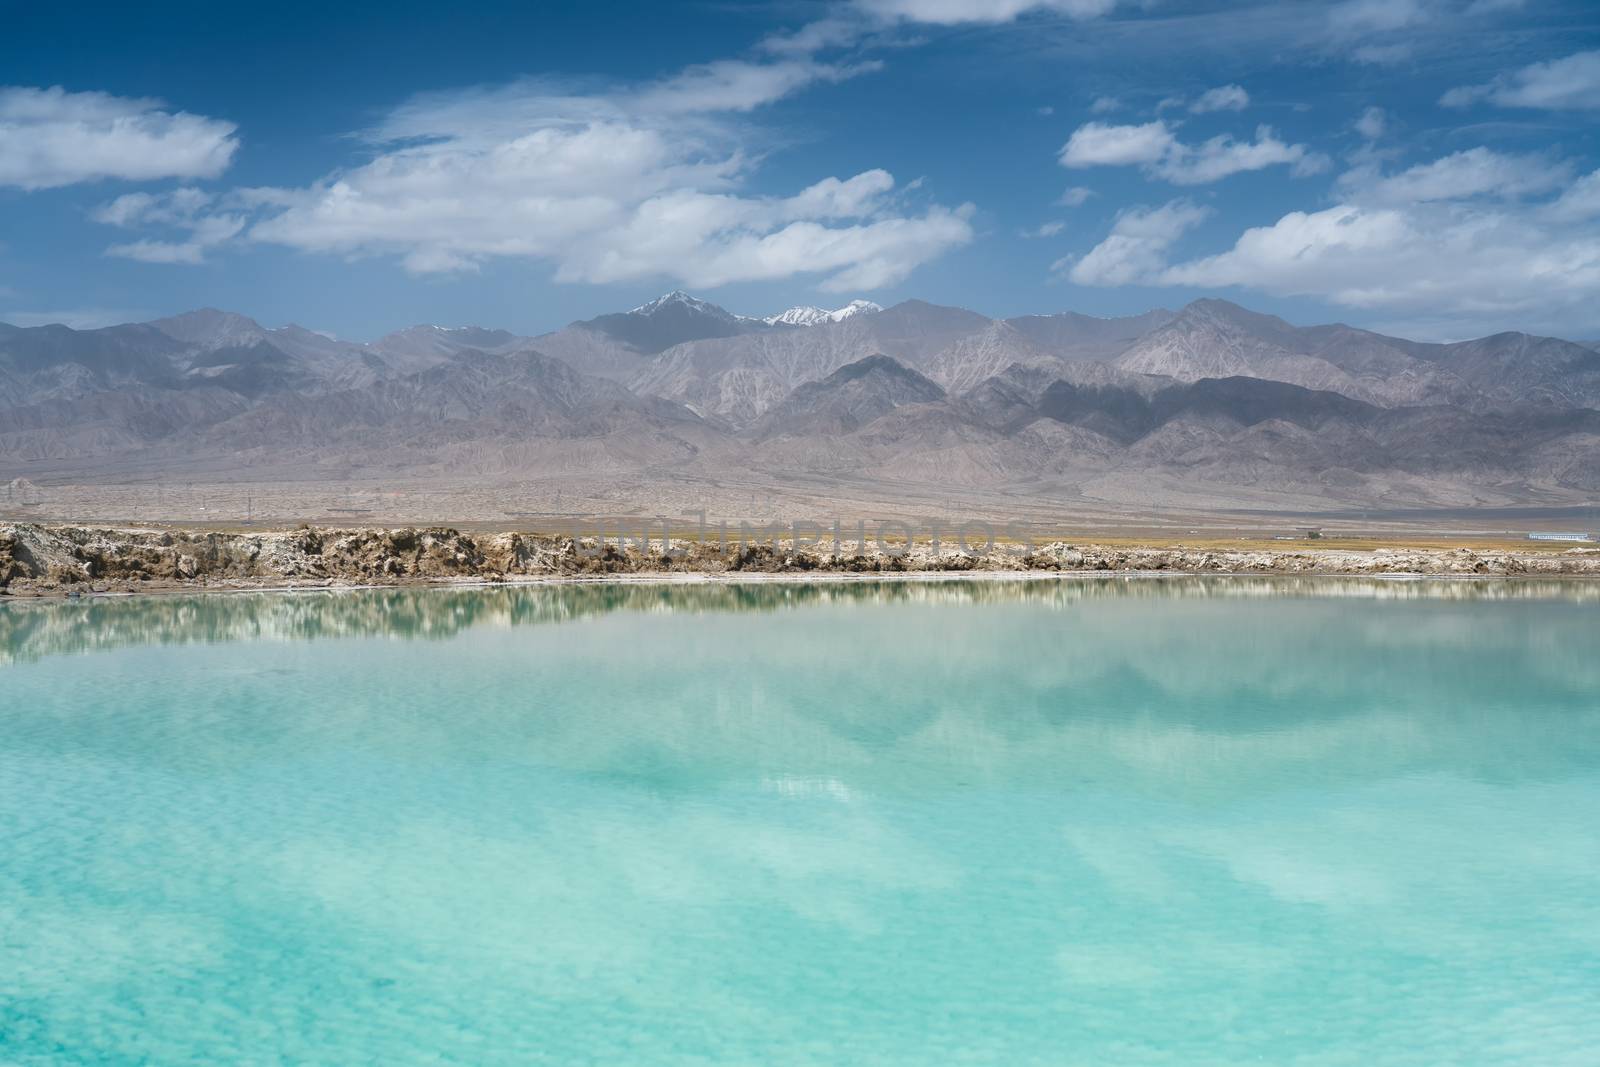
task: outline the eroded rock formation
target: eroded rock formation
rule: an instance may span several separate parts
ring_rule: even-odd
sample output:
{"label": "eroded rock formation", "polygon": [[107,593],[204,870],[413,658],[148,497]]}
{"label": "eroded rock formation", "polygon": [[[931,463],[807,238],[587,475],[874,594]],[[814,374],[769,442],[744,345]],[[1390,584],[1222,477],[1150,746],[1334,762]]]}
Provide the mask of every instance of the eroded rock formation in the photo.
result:
{"label": "eroded rock formation", "polygon": [[1503,576],[1600,576],[1600,550],[1528,551],[1413,549],[1358,551],[1334,548],[1223,550],[1182,547],[1135,547],[1057,542],[1041,545],[1002,544],[974,551],[950,545],[817,544],[780,540],[741,544],[659,538],[646,544],[511,532],[473,534],[450,528],[336,529],[306,527],[285,531],[239,532],[9,524],[0,526],[0,590],[13,595],[156,590],[175,588],[250,588],[288,586],[387,585],[620,575],[780,573],[900,573],[1017,571],[1317,574],[1423,574]]}

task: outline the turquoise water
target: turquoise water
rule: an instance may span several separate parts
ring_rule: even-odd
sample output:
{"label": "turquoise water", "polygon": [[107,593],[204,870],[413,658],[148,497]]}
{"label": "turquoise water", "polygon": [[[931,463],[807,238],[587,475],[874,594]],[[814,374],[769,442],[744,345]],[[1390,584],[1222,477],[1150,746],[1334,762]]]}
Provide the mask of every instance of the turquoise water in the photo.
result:
{"label": "turquoise water", "polygon": [[230,596],[0,605],[0,1064],[1022,1064],[1593,1065],[1600,1059],[1600,591],[1592,586],[1213,580],[593,587]]}

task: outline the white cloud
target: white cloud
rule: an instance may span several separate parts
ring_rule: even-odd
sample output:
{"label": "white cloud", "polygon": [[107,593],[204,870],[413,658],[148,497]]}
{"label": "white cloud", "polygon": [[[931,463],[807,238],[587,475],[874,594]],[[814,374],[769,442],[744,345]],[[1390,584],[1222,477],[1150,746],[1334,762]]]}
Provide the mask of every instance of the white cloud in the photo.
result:
{"label": "white cloud", "polygon": [[791,32],[773,34],[762,41],[760,47],[763,51],[783,55],[807,55],[830,48],[847,46],[855,43],[868,32],[859,18],[831,17],[817,20]]}
{"label": "white cloud", "polygon": [[206,252],[237,237],[247,224],[243,214],[214,211],[215,198],[201,190],[188,186],[160,194],[141,192],[126,194],[96,209],[90,216],[94,221],[123,228],[157,226],[184,231],[183,239],[178,241],[145,239],[114,245],[105,250],[107,255],[158,264],[198,264],[204,262]]}
{"label": "white cloud", "polygon": [[1552,221],[1565,222],[1595,220],[1600,219],[1600,170],[1596,170],[1581,178],[1570,186],[1553,204],[1549,205],[1545,213]]}
{"label": "white cloud", "polygon": [[490,259],[510,257],[549,261],[559,281],[600,283],[661,277],[700,287],[822,273],[822,289],[869,289],[897,283],[917,266],[971,239],[970,208],[908,207],[909,186],[899,189],[887,171],[873,169],[848,178],[827,177],[790,196],[759,196],[744,191],[757,166],[746,146],[750,130],[730,118],[813,84],[848,77],[864,69],[784,59],[771,65],[733,61],[705,65],[649,86],[590,95],[567,94],[537,82],[414,98],[367,133],[378,154],[365,164],[330,175],[306,188],[251,191],[262,217],[248,230],[248,238],[328,254],[396,256],[411,273],[471,272]]}
{"label": "white cloud", "polygon": [[118,97],[98,92],[68,92],[61,88],[0,87],[0,185],[35,190],[105,179],[146,180],[176,177],[213,177],[225,171],[238,145],[233,123],[181,112],[169,112],[156,100]]}
{"label": "white cloud", "polygon": [[1347,204],[1312,213],[1293,212],[1269,226],[1247,230],[1228,252],[1167,268],[1155,277],[1156,283],[1211,287],[1241,285],[1279,294],[1319,296],[1351,307],[1400,309],[1461,314],[1559,313],[1589,303],[1600,282],[1600,233],[1553,230],[1527,214],[1449,203],[1370,209]]}
{"label": "white cloud", "polygon": [[1370,141],[1376,140],[1382,137],[1387,127],[1387,117],[1385,111],[1379,107],[1373,106],[1367,108],[1355,123],[1355,129],[1365,138]]}
{"label": "white cloud", "polygon": [[1169,248],[1181,237],[1208,216],[1210,210],[1186,200],[1175,200],[1157,208],[1132,208],[1119,213],[1109,235],[1072,266],[1068,276],[1073,283],[1100,286],[1115,286],[1139,282],[1150,277],[1164,265]]}
{"label": "white cloud", "polygon": [[1194,146],[1179,142],[1165,121],[1159,120],[1147,124],[1115,126],[1091,121],[1074,132],[1059,154],[1060,165],[1070,168],[1140,165],[1151,175],[1179,185],[1206,184],[1235,174],[1278,165],[1292,165],[1297,177],[1327,168],[1326,158],[1310,153],[1306,146],[1281,142],[1268,126],[1258,127],[1254,142],[1241,142],[1223,134]]}
{"label": "white cloud", "polygon": [[1182,146],[1156,168],[1156,173],[1171,182],[1186,185],[1210,183],[1238,173],[1260,170],[1275,165],[1291,165],[1296,177],[1320,172],[1328,166],[1326,158],[1309,153],[1304,145],[1292,145],[1279,140],[1268,126],[1259,126],[1254,142],[1240,142],[1226,136],[1214,137],[1195,147]]}
{"label": "white cloud", "polygon": [[213,202],[211,195],[192,187],[182,187],[165,193],[157,194],[138,192],[123,195],[93,211],[90,216],[95,222],[124,227],[144,223],[175,223],[193,218]]}
{"label": "white cloud", "polygon": [[1351,37],[1374,33],[1389,32],[1408,28],[1430,21],[1434,13],[1431,5],[1420,0],[1343,0],[1328,11],[1328,26],[1336,36]]}
{"label": "white cloud", "polygon": [[1476,147],[1407,169],[1399,174],[1374,180],[1364,171],[1352,172],[1341,180],[1355,199],[1374,204],[1407,204],[1489,197],[1511,199],[1546,193],[1568,184],[1571,179],[1571,166],[1540,157],[1501,154],[1484,147]]}
{"label": "white cloud", "polygon": [[1100,285],[1140,284],[1211,288],[1238,286],[1278,295],[1316,297],[1349,307],[1441,316],[1502,328],[1510,317],[1542,323],[1593,321],[1593,294],[1600,289],[1600,171],[1569,183],[1556,199],[1534,202],[1522,198],[1535,189],[1546,189],[1559,169],[1529,158],[1461,153],[1346,192],[1346,201],[1322,210],[1289,212],[1270,224],[1247,229],[1223,252],[1171,264],[1167,254],[1177,225],[1156,226],[1154,238],[1118,229],[1074,268],[1073,279]]}
{"label": "white cloud", "polygon": [[1345,0],[1328,8],[1326,20],[1326,44],[1336,50],[1346,52],[1353,61],[1369,65],[1392,66],[1411,60],[1421,29],[1451,13],[1444,0]]}
{"label": "white cloud", "polygon": [[1103,95],[1096,98],[1091,104],[1089,110],[1093,114],[1105,114],[1122,109],[1122,102],[1114,96]]}
{"label": "white cloud", "polygon": [[1095,195],[1094,191],[1085,187],[1077,186],[1067,188],[1056,201],[1059,205],[1069,207],[1080,207],[1090,198]]}
{"label": "white cloud", "polygon": [[803,58],[770,63],[754,63],[741,60],[725,60],[694,66],[639,93],[632,101],[632,111],[671,114],[732,111],[748,111],[783,98],[815,82],[837,82],[882,68],[880,63],[869,62],[853,65],[824,64]]}
{"label": "white cloud", "polygon": [[1019,236],[1028,239],[1034,239],[1047,238],[1059,235],[1065,228],[1065,223],[1057,220],[1044,223],[1033,229],[1019,231]]}
{"label": "white cloud", "polygon": [[1247,107],[1250,100],[1248,93],[1239,85],[1232,84],[1209,89],[1188,107],[1192,113],[1205,113],[1226,110],[1240,111]]}
{"label": "white cloud", "polygon": [[1482,85],[1458,87],[1445,93],[1439,101],[1443,106],[1462,107],[1483,100],[1506,107],[1560,110],[1600,110],[1600,50],[1577,53],[1561,59],[1531,65]]}
{"label": "white cloud", "polygon": [[1115,9],[1120,0],[856,0],[860,9],[880,19],[893,19],[943,25],[954,25],[966,23],[1005,23],[1028,14],[1039,12],[1061,14],[1073,19],[1085,20],[1104,16]]}
{"label": "white cloud", "polygon": [[1165,158],[1174,148],[1176,140],[1164,121],[1155,121],[1140,125],[1111,125],[1093,121],[1079,127],[1060,151],[1059,160],[1064,167],[1119,166],[1155,163]]}
{"label": "white cloud", "polygon": [[795,217],[845,218],[862,216],[874,211],[881,205],[881,199],[894,189],[894,179],[887,171],[876,169],[855,176],[845,181],[830,177],[816,183],[788,201],[788,211]]}

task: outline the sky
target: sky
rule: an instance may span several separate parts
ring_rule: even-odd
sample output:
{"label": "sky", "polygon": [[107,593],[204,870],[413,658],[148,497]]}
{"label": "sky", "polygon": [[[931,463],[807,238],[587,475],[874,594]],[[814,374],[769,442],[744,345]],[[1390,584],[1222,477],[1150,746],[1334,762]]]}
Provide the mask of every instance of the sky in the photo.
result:
{"label": "sky", "polygon": [[1600,338],[1600,5],[1588,0],[1345,0],[1259,4],[1162,0],[819,0],[537,3],[34,4],[0,0],[0,322],[94,327],[212,306],[362,341],[414,323],[475,324],[535,334],[680,288],[744,314],[917,298],[1003,316],[1071,310],[1106,317],[1220,296],[1303,324],[1340,321],[1420,338],[1453,339],[1506,330]]}

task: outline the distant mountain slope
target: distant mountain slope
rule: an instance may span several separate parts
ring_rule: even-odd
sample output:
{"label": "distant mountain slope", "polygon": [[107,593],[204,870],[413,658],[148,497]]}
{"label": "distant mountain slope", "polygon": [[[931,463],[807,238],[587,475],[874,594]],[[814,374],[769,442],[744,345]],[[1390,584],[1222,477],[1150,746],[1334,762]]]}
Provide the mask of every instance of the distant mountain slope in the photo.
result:
{"label": "distant mountain slope", "polygon": [[759,438],[781,435],[797,436],[807,434],[830,435],[852,433],[887,413],[904,405],[936,402],[945,398],[945,391],[928,378],[884,355],[874,355],[840,368],[821,380],[806,383],[793,390],[784,400],[768,409],[752,428],[752,435]]}
{"label": "distant mountain slope", "polygon": [[731,313],[716,305],[696,299],[681,291],[675,291],[628,312],[603,315],[575,325],[605,334],[641,353],[653,354],[684,342],[709,338],[733,336],[763,327],[765,323]]}
{"label": "distant mountain slope", "polygon": [[1150,331],[1165,325],[1176,317],[1176,313],[1163,309],[1158,309],[1136,316],[1113,318],[1098,318],[1073,312],[1050,315],[1029,315],[1004,320],[1008,325],[1026,337],[1038,348],[1057,358],[1070,361],[1085,360],[1107,361],[1113,359]]}
{"label": "distant mountain slope", "polygon": [[1131,372],[1163,375],[1186,381],[1240,375],[1271,379],[1339,393],[1382,406],[1404,406],[1433,403],[1458,404],[1488,409],[1521,406],[1600,406],[1600,354],[1570,342],[1511,332],[1449,345],[1413,342],[1340,325],[1301,328],[1220,300],[1199,300],[1184,308],[1174,319],[1143,336],[1115,359],[1118,367]]}
{"label": "distant mountain slope", "polygon": [[1215,299],[1116,320],[1070,313],[1002,319],[918,301],[753,319],[675,292],[628,312],[591,319],[536,339],[480,327],[415,326],[362,345],[214,309],[98,330],[0,325],[0,477],[125,482],[196,477],[399,482],[438,475],[465,486],[593,480],[607,508],[678,507],[708,487],[803,486],[810,508],[844,485],[862,501],[911,491],[1031,505],[1084,499],[1125,507],[1264,506],[1285,500],[1360,503],[1587,502],[1600,492],[1600,353],[1588,345],[1509,332],[1452,344],[1416,342],[1341,325],[1301,327]]}
{"label": "distant mountain slope", "polygon": [[1417,356],[1467,383],[1493,406],[1528,404],[1550,407],[1600,407],[1600,352],[1563,340],[1509,332],[1453,344],[1415,347]]}
{"label": "distant mountain slope", "polygon": [[[822,378],[845,365],[873,355],[885,355],[921,372],[947,388],[960,388],[1014,362],[1047,358],[1012,329],[972,312],[912,300],[878,312],[858,315],[802,329],[775,329],[728,338],[709,339],[678,345],[641,364],[628,380],[635,389],[682,401],[698,411],[739,424],[750,422],[797,386]],[[943,352],[967,344],[972,359],[957,352],[942,360]],[[987,345],[977,338],[996,331],[1006,338]],[[1003,352],[1008,342],[1016,347]]]}
{"label": "distant mountain slope", "polygon": [[1370,422],[1382,409],[1333,392],[1311,390],[1286,383],[1245,377],[1231,377],[1171,385],[1148,396],[1124,386],[1078,385],[1063,381],[1054,382],[1039,399],[1038,413],[1058,421],[1085,426],[1109,437],[1129,444],[1177,418],[1219,419],[1242,426],[1253,426],[1274,418],[1313,430],[1336,418],[1358,423]]}
{"label": "distant mountain slope", "polygon": [[689,296],[681,291],[675,291],[627,312],[609,314],[573,323],[563,329],[531,339],[530,344],[586,373],[623,381],[643,372],[654,356],[681,345],[697,341],[753,335],[758,336],[775,328],[760,320],[734,314],[718,306]]}
{"label": "distant mountain slope", "polygon": [[581,437],[637,428],[640,423],[700,425],[703,421],[685,408],[657,398],[641,398],[614,382],[582,375],[564,363],[533,351],[493,354],[463,350],[450,364],[355,389],[333,393],[305,401],[288,397],[255,406],[251,410],[210,429],[209,437],[229,439],[248,448],[268,447],[282,437],[313,446],[356,441],[368,446],[395,438],[448,440],[498,436]]}
{"label": "distant mountain slope", "polygon": [[412,373],[449,362],[454,355],[468,349],[487,352],[506,351],[529,345],[529,340],[502,330],[494,330],[471,326],[454,328],[431,325],[418,325],[388,334],[365,347],[379,356],[387,366],[399,373]]}
{"label": "distant mountain slope", "polygon": [[1065,372],[1066,362],[1036,345],[1009,322],[990,321],[975,333],[959,337],[924,360],[922,364],[928,375],[952,392],[964,392],[1014,365],[1047,368],[1059,374]]}

